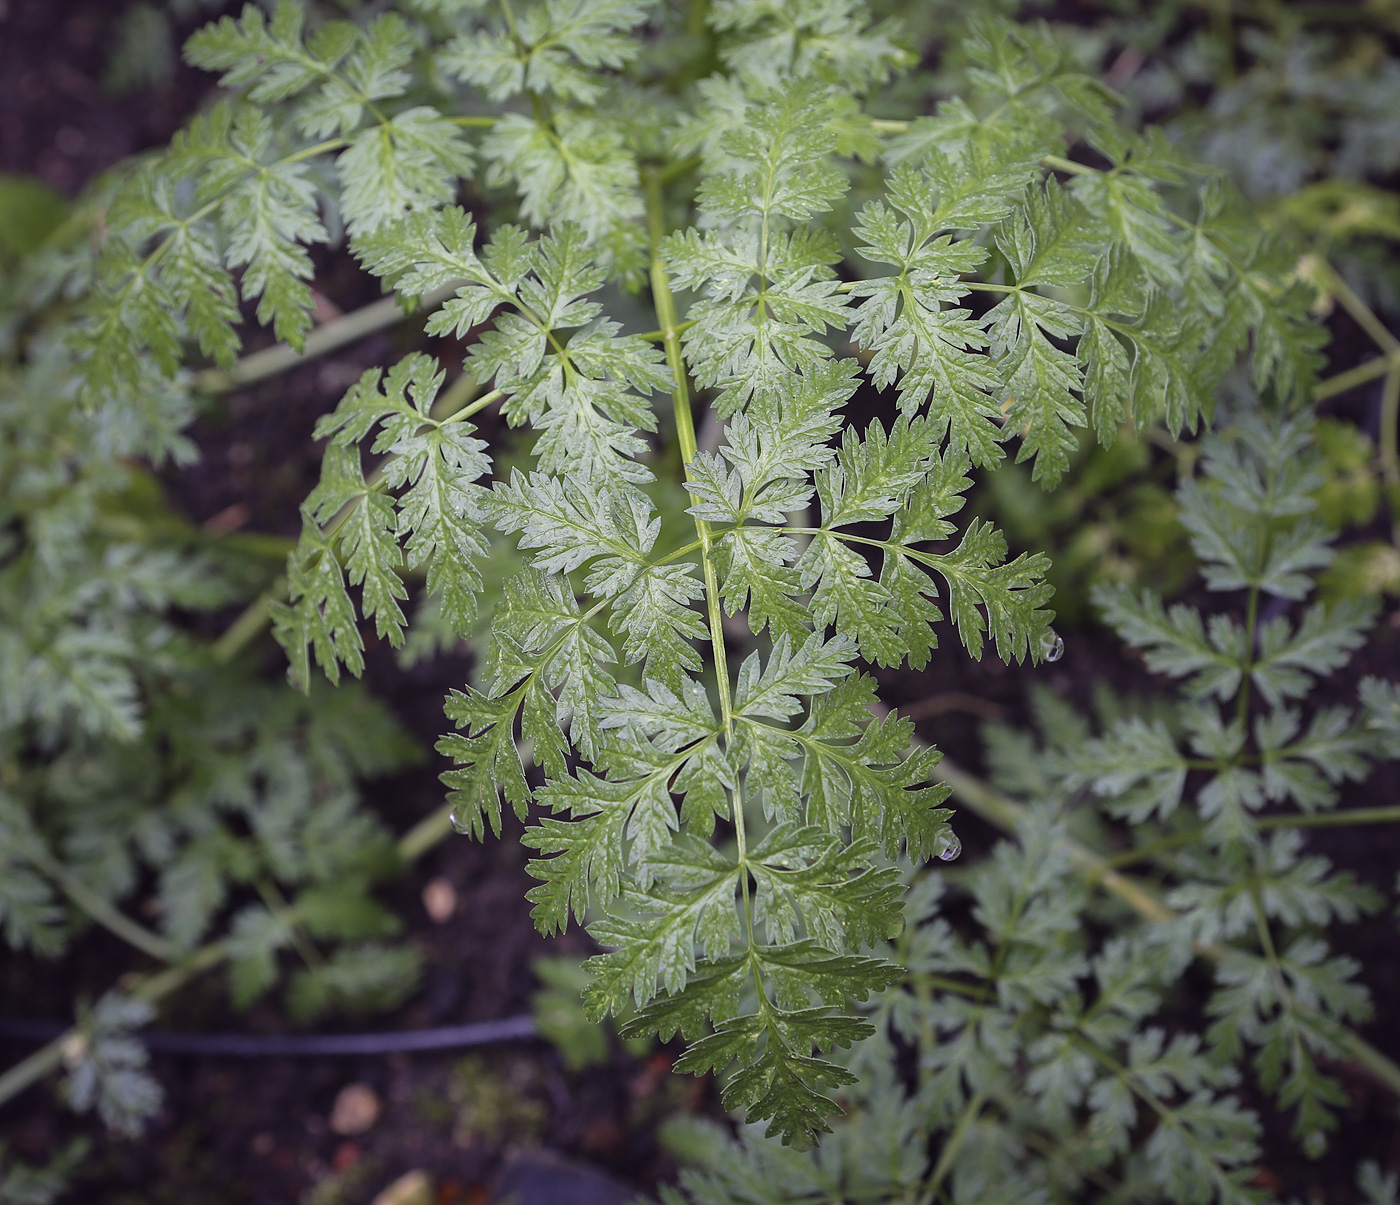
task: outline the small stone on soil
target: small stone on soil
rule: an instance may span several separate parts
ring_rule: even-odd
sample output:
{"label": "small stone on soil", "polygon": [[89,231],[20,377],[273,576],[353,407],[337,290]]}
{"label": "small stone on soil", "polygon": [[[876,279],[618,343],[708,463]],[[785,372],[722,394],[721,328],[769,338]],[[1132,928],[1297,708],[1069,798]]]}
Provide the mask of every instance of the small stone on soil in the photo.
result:
{"label": "small stone on soil", "polygon": [[376,1093],[365,1084],[353,1083],[342,1089],[335,1099],[328,1122],[331,1132],[344,1137],[355,1136],[367,1132],[375,1123],[381,1113],[381,1103]]}
{"label": "small stone on soil", "polygon": [[457,897],[455,889],[449,881],[440,876],[429,881],[425,886],[422,893],[422,902],[429,917],[436,923],[441,924],[447,922],[455,912],[457,904]]}
{"label": "small stone on soil", "polygon": [[593,1168],[564,1159],[546,1150],[518,1154],[506,1167],[498,1178],[491,1201],[503,1205],[508,1201],[516,1205],[617,1205],[628,1205],[638,1196],[635,1189]]}

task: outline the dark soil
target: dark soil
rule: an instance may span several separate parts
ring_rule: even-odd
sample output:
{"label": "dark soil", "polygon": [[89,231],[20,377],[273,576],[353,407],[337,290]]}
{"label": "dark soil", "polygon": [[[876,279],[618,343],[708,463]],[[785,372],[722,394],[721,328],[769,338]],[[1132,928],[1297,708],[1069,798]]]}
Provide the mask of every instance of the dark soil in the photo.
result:
{"label": "dark soil", "polygon": [[[718,1112],[711,1084],[670,1076],[668,1056],[633,1057],[617,1046],[606,1067],[574,1073],[543,1043],[522,1043],[460,1054],[261,1061],[159,1056],[154,1061],[167,1103],[148,1135],[136,1142],[101,1139],[70,1200],[94,1205],[366,1201],[396,1176],[419,1167],[433,1174],[439,1202],[482,1202],[514,1149],[540,1143],[646,1189],[674,1173],[656,1138],[658,1121],[679,1110]],[[165,143],[207,92],[209,77],[178,68],[169,82],[114,97],[101,85],[119,5],[97,0],[0,0],[0,170],[31,172],[68,194],[130,153]],[[390,894],[428,968],[422,988],[402,1009],[371,1027],[392,1030],[501,1018],[528,1011],[535,984],[530,964],[543,954],[586,952],[586,940],[575,935],[548,943],[534,932],[523,897],[530,884],[513,820],[500,841],[447,840]],[[320,469],[310,430],[360,372],[406,349],[404,331],[387,331],[346,351],[225,399],[192,432],[203,453],[198,465],[164,479],[171,501],[196,525],[295,536],[298,508]],[[881,672],[885,701],[921,713],[919,733],[975,768],[981,723],[1028,722],[1027,687],[1036,682],[1090,711],[1096,681],[1130,696],[1160,689],[1137,661],[1097,631],[1066,629],[1063,660],[1037,670],[1004,666],[991,653],[975,664],[950,642],[924,672]],[[1357,1066],[1337,1068],[1351,1100],[1334,1151],[1319,1164],[1301,1158],[1281,1121],[1271,1126],[1261,1182],[1304,1199],[1348,1202],[1357,1154],[1400,1160],[1393,1099]],[[95,934],[63,965],[10,964],[4,1012],[64,1018],[79,991],[96,992],[133,964],[115,940]],[[468,659],[447,657],[404,673],[382,648],[371,650],[369,680],[426,747],[444,725],[440,699],[468,676]],[[1342,951],[1361,962],[1378,1011],[1364,1036],[1400,1060],[1400,963],[1394,958],[1395,918],[1384,915],[1344,930]],[[1400,830],[1338,828],[1310,833],[1310,847],[1387,891],[1400,861]],[[42,1160],[68,1135],[84,1131],[45,1088],[0,1112],[0,1134],[17,1156]],[[160,1023],[172,1029],[278,1032],[284,1024],[272,1009],[234,1017],[213,982],[195,985],[168,1008]],[[400,830],[439,805],[442,794],[433,763],[370,788]],[[1400,678],[1400,628],[1393,610],[1362,657],[1330,687],[1328,702],[1354,703],[1356,679],[1367,673]],[[352,1082],[369,1086],[384,1104],[378,1122],[360,1137],[336,1136],[327,1123],[338,1092]],[[317,282],[330,305],[348,309],[373,299],[377,286],[343,264]],[[1400,799],[1400,772],[1393,766],[1364,784],[1347,786],[1344,803],[1365,806]],[[435,878],[454,887],[457,909],[445,924],[431,921],[417,893]],[[965,814],[957,823],[969,857],[991,846],[995,831]],[[1333,355],[1345,367],[1367,349],[1357,333],[1338,320]],[[1365,424],[1372,398],[1338,398],[1332,410]],[[24,1048],[0,1043],[5,1064]]]}
{"label": "dark soil", "polygon": [[0,170],[35,174],[63,193],[74,194],[93,177],[130,155],[167,143],[209,88],[209,76],[180,66],[166,83],[117,97],[102,84],[109,71],[117,16],[127,5],[98,0],[6,0],[0,4]]}

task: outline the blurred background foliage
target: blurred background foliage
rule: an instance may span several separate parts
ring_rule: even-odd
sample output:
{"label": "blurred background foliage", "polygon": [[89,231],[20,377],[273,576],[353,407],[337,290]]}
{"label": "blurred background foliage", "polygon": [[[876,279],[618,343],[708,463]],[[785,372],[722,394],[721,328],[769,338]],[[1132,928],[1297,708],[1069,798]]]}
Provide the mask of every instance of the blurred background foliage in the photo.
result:
{"label": "blurred background foliage", "polygon": [[[1265,223],[1296,241],[1299,275],[1316,289],[1316,311],[1331,329],[1330,370],[1336,374],[1397,351],[1392,329],[1400,316],[1400,57],[1400,0],[1312,3],[1277,0],[991,0],[985,5],[1022,20],[1045,20],[1080,66],[1099,75],[1120,97],[1130,124],[1159,126],[1187,156],[1217,167],[1247,197]],[[1149,583],[1171,594],[1184,584],[1187,558],[1174,522],[1175,459],[1190,453],[1148,433],[1106,448],[1085,443],[1069,487],[1049,493],[1032,484],[1028,468],[1005,463],[985,486],[978,504],[1022,548],[1052,548],[1057,611],[1067,627],[1088,619],[1087,592],[1098,577]],[[1380,372],[1323,404],[1317,436],[1327,482],[1318,492],[1327,520],[1340,526],[1346,546],[1322,585],[1328,598],[1400,595],[1400,554],[1395,539],[1400,500],[1393,422],[1395,405]],[[957,35],[968,6],[946,0],[905,4],[896,0],[881,7],[900,21],[936,71],[937,92],[956,90],[967,68]],[[929,95],[895,90],[901,116],[928,111]]]}

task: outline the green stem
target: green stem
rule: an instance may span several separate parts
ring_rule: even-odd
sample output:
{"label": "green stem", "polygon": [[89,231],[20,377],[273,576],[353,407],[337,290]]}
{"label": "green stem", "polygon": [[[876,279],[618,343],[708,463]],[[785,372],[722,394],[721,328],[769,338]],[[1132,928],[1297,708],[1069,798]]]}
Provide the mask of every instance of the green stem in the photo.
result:
{"label": "green stem", "polygon": [[717,34],[710,26],[710,0],[684,0],[685,56],[667,75],[664,85],[673,96],[684,96],[697,81],[714,75],[719,67]]}
{"label": "green stem", "polygon": [[474,416],[505,396],[504,389],[495,389],[472,400],[472,396],[479,385],[469,373],[463,373],[438,401],[442,404],[433,406],[434,412],[441,408],[442,416],[436,420],[441,427],[462,421]]}
{"label": "green stem", "polygon": [[34,1052],[8,1069],[0,1078],[0,1102],[7,1101],[61,1065],[66,1045],[80,1035],[80,1031],[75,1027]]}
{"label": "green stem", "polygon": [[1342,394],[1358,386],[1382,376],[1400,366],[1400,354],[1392,354],[1379,357],[1322,381],[1314,388],[1312,396],[1314,403]]}
{"label": "green stem", "polygon": [[[1247,722],[1251,685],[1251,676],[1256,663],[1255,658],[1260,587],[1257,582],[1250,586],[1246,606],[1244,647],[1245,653],[1245,664],[1240,667],[1241,676],[1236,711],[1236,722],[1243,730]],[[1267,564],[1267,541],[1262,561]]]}
{"label": "green stem", "polygon": [[[909,980],[915,985],[917,991],[921,989],[934,988],[984,1003],[990,1003],[995,995],[989,987],[969,984],[941,975],[910,970],[907,972]],[[921,998],[921,1003],[927,1006],[932,1001]],[[930,1031],[930,1039],[934,1040]]]}
{"label": "green stem", "polygon": [[134,947],[162,962],[174,962],[179,956],[179,951],[174,945],[126,916],[90,888],[37,842],[24,852],[28,860],[63,891],[71,901],[94,921]]}
{"label": "green stem", "polygon": [[[660,329],[642,333],[638,337],[649,342],[658,343],[664,342],[667,332]],[[682,333],[695,325],[696,320],[687,320],[677,324],[673,329],[678,334]]]}
{"label": "green stem", "polygon": [[1103,174],[1099,170],[1057,155],[1046,155],[1041,157],[1041,163],[1049,169],[1073,175],[1096,175]]}
{"label": "green stem", "polygon": [[[342,137],[326,140],[320,143],[304,148],[285,157],[278,162],[280,166],[295,164],[348,146],[351,141],[347,138]],[[213,207],[222,202],[222,197],[210,203]],[[202,212],[208,212],[210,207],[206,206]]]}
{"label": "green stem", "polygon": [[[153,1005],[179,989],[205,971],[215,968],[231,955],[232,951],[228,942],[221,940],[212,943],[193,952],[180,962],[166,969],[131,983],[129,993],[133,999]],[[8,1098],[0,1093],[0,1103]]]}
{"label": "green stem", "polygon": [[[651,283],[668,364],[675,376],[673,406],[683,467],[693,462],[697,453],[697,440],[688,386],[688,376],[681,349],[675,301],[659,253],[659,244],[663,234],[663,203],[660,179],[650,171],[646,178],[648,227],[652,246]],[[711,527],[707,521],[696,516],[694,521],[699,542],[706,595],[706,604],[722,719],[727,742],[733,739],[733,717],[716,571],[712,553]],[[742,821],[736,808],[736,823],[743,848]],[[692,503],[698,505],[700,500],[691,494]]]}
{"label": "green stem", "polygon": [[662,186],[700,167],[703,161],[700,156],[692,156],[685,159],[678,160],[652,170],[655,180]]}
{"label": "green stem", "polygon": [[1385,378],[1382,395],[1379,436],[1379,453],[1384,480],[1393,489],[1400,488],[1400,446],[1396,446],[1400,434],[1397,430],[1400,413],[1400,359],[1391,366]]}
{"label": "green stem", "polygon": [[[300,351],[284,342],[242,358],[227,370],[210,369],[196,375],[195,388],[207,393],[223,393],[283,373],[384,328],[394,325],[408,317],[399,298],[391,295],[324,324],[308,334]],[[437,308],[454,295],[464,282],[453,282],[422,296],[419,314],[425,314]]]}
{"label": "green stem", "polygon": [[[1263,831],[1292,828],[1312,828],[1400,822],[1400,806],[1389,807],[1362,808],[1320,813],[1288,813],[1257,817],[1254,821],[1255,827]],[[1150,860],[1160,854],[1188,846],[1200,840],[1205,832],[1204,826],[1197,826],[1187,831],[1174,834],[1104,858],[1104,865],[1114,868],[1119,868]]]}
{"label": "green stem", "polygon": [[706,36],[708,28],[708,21],[710,4],[708,0],[687,0],[686,9],[686,26],[687,36],[692,39],[699,39]]}
{"label": "green stem", "polygon": [[210,645],[210,653],[216,663],[225,664],[230,661],[258,636],[270,620],[273,603],[285,594],[287,583],[285,576],[279,576],[271,585],[241,612],[231,625]]}
{"label": "green stem", "polygon": [[1322,827],[1387,823],[1400,821],[1400,806],[1349,809],[1333,812],[1274,815],[1260,818],[1255,821],[1257,828],[1266,830],[1297,827]]}
{"label": "green stem", "polygon": [[937,1199],[938,1191],[952,1168],[953,1162],[972,1125],[980,1114],[987,1097],[986,1090],[980,1090],[969,1100],[952,1133],[941,1148],[938,1160],[920,1198],[921,1205],[929,1205]]}
{"label": "green stem", "polygon": [[516,47],[523,54],[528,55],[530,48],[523,40],[518,31],[512,8],[507,0],[498,0],[498,5],[506,23],[510,36]]}
{"label": "green stem", "polygon": [[[689,391],[687,370],[682,353],[675,302],[659,252],[664,232],[664,199],[660,174],[648,170],[645,178],[647,219],[652,258],[650,273],[652,292],[668,364],[675,377],[673,404],[683,471],[694,461],[698,449]],[[694,522],[699,544],[707,617],[722,725],[727,749],[733,746],[735,724],[710,523],[695,515]],[[731,808],[735,831],[742,897],[750,947],[754,946],[753,911],[747,865],[747,833],[742,799],[736,786]],[[765,1000],[756,962],[753,971],[761,1000]],[[698,505],[701,500],[691,493],[692,504]]]}
{"label": "green stem", "polygon": [[397,852],[401,861],[407,864],[415,861],[447,837],[452,832],[451,817],[453,810],[453,804],[445,804],[422,819],[404,834],[398,843]]}
{"label": "green stem", "polygon": [[1329,263],[1323,263],[1324,273],[1331,291],[1338,302],[1375,342],[1382,351],[1392,356],[1400,352],[1400,341],[1350,286],[1339,272]]}

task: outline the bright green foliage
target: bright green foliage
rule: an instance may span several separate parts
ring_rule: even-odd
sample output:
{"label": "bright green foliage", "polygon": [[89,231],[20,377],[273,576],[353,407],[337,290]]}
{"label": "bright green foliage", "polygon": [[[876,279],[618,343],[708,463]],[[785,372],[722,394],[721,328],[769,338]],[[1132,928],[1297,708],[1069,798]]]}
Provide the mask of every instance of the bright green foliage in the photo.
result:
{"label": "bright green foliage", "polygon": [[[972,63],[966,100],[945,102],[936,117],[919,119],[895,140],[892,155],[902,163],[971,142],[985,151],[990,165],[1039,158],[1064,124],[1081,130],[1112,166],[1103,172],[1076,170],[1064,188],[1050,182],[1033,203],[1022,202],[997,233],[996,243],[1013,277],[996,283],[1005,296],[987,317],[1003,387],[1013,400],[1014,427],[1025,432],[1020,458],[1037,455],[1036,476],[1054,482],[1069,448],[1069,433],[1091,419],[1103,436],[1125,419],[1139,424],[1158,414],[1173,428],[1192,427],[1212,410],[1215,384],[1242,348],[1253,342],[1255,387],[1273,386],[1285,399],[1304,395],[1316,366],[1317,332],[1309,329],[1307,289],[1280,283],[1289,251],[1257,231],[1234,199],[1215,182],[1199,191],[1198,212],[1184,215],[1164,203],[1162,192],[1191,173],[1190,165],[1159,136],[1134,137],[1108,122],[1102,84],[1081,72],[1046,32],[975,22],[963,50]],[[1069,290],[1069,294],[1025,291],[1031,285]],[[1074,356],[1062,344],[1077,340]]]}
{"label": "bright green foliage", "polygon": [[[683,1039],[679,1069],[720,1076],[724,1102],[756,1124],[739,1145],[700,1129],[678,1201],[1241,1202],[1261,1199],[1259,1109],[1286,1113],[1305,1152],[1318,1152],[1347,1103],[1337,1073],[1371,1007],[1357,966],[1329,946],[1329,931],[1378,909],[1378,896],[1316,853],[1307,830],[1382,758],[1400,755],[1397,686],[1367,677],[1354,709],[1314,704],[1313,692],[1361,649],[1374,608],[1315,592],[1333,519],[1365,520],[1381,494],[1322,479],[1308,421],[1282,417],[1310,397],[1319,341],[1294,250],[1163,138],[1116,125],[1116,98],[1054,36],[973,13],[939,72],[877,92],[919,58],[856,0],[506,0],[401,0],[352,23],[287,0],[220,19],[187,47],[230,90],[160,154],[115,179],[95,243],[11,262],[64,225],[21,230],[0,289],[0,932],[13,948],[52,957],[95,918],[161,964],[224,958],[236,1007],[279,993],[293,1019],[392,1005],[414,984],[416,961],[374,888],[398,864],[384,824],[359,805],[356,783],[408,755],[386,712],[311,679],[363,671],[376,638],[414,658],[471,639],[474,677],[447,700],[454,826],[478,835],[521,819],[541,932],[582,924],[603,950],[561,987],[584,992],[586,1033],[611,1014],[629,1040]],[[1176,505],[1205,587],[1230,606],[1206,609],[1115,584],[1095,593],[1102,615],[1170,688],[1150,705],[1105,707],[1097,730],[1043,691],[1036,704],[1045,741],[997,728],[987,738],[1009,838],[944,881],[922,863],[959,856],[937,754],[880,705],[870,667],[940,667],[936,655],[1053,660],[1048,560],[964,512],[965,496],[1011,455],[1045,486],[1079,472],[1081,438],[1149,428],[1153,440],[1118,446],[1130,467],[1212,417],[1234,370],[1229,429],[1185,456]],[[316,428],[327,454],[273,619],[305,698],[263,684],[170,617],[238,601],[272,579],[238,544],[175,521],[134,461],[191,456],[192,359],[234,362],[248,314],[297,347],[313,324],[313,266],[341,245],[441,343],[366,372]],[[134,1133],[160,1100],[134,1033],[151,1015],[141,999],[112,992],[81,1016],[85,1039],[67,1048],[69,1102]],[[1308,229],[1399,231],[1387,199],[1349,183],[1278,207]],[[1326,74],[1278,40],[1259,42],[1226,96]],[[1327,150],[1361,166],[1387,101],[1326,87],[1346,114]],[[15,1167],[0,1150],[0,1198],[52,1200],[66,1170]],[[1106,871],[1089,844],[1154,867],[1152,888]],[[1366,465],[1372,445],[1334,422],[1329,460]],[[43,307],[85,295],[76,330],[53,331]],[[1363,1165],[1359,1195],[1393,1203],[1394,1179]],[[1214,984],[1196,1018],[1180,981]],[[1244,119],[1209,149],[1235,160]],[[512,447],[488,407],[529,438]]]}
{"label": "bright green foliage", "polygon": [[[472,248],[474,226],[456,208],[417,218],[356,244],[363,265],[403,292],[414,296],[468,280],[429,322],[430,332],[464,335],[505,304],[511,309],[495,318],[494,329],[473,346],[469,363],[481,382],[492,381],[506,397],[502,409],[513,425],[527,422],[542,433],[535,450],[543,469],[557,473],[576,466],[587,476],[612,475],[633,483],[650,480],[650,473],[634,461],[647,447],[635,432],[655,430],[655,419],[645,397],[669,382],[656,349],[634,336],[619,336],[617,323],[599,317],[601,306],[584,298],[604,281],[579,227],[567,225],[533,243],[516,227],[503,227],[478,259]],[[565,346],[554,332],[573,331]]]}
{"label": "bright green foliage", "polygon": [[[308,681],[307,646],[314,648],[318,662],[334,679],[341,659],[359,673],[362,646],[346,584],[362,587],[363,613],[375,616],[379,634],[401,644],[406,621],[398,602],[407,596],[398,572],[401,558],[409,569],[423,569],[449,623],[457,632],[469,631],[481,580],[472,558],[486,550],[472,517],[479,511],[481,489],[472,483],[489,469],[482,441],[471,438],[472,427],[453,416],[436,420],[431,410],[443,378],[428,357],[411,355],[385,374],[368,371],[332,414],[318,424],[316,435],[332,437],[321,482],[303,506],[308,528],[290,564],[289,577],[291,606],[279,605],[274,615],[279,637],[294,655],[293,679],[302,685]],[[363,477],[357,443],[378,428],[372,450],[392,455],[380,479],[387,488],[404,487],[397,501]]]}
{"label": "bright green foliage", "polygon": [[[458,829],[500,831],[502,799],[528,824],[535,919],[545,933],[581,920],[601,945],[586,998],[594,1015],[636,1008],[628,1032],[685,1035],[684,1069],[725,1072],[725,1099],[796,1147],[813,1143],[852,1077],[837,1054],[873,1031],[857,1007],[901,976],[884,945],[903,924],[892,860],[957,856],[932,749],[912,749],[909,721],[871,713],[876,688],[860,665],[924,667],[951,629],[971,656],[1038,662],[1054,644],[1043,554],[1017,555],[986,521],[955,521],[974,476],[1014,450],[1048,484],[1061,478],[1082,431],[1162,422],[1175,434],[1209,417],[1217,384],[1252,343],[1256,382],[1289,399],[1308,388],[1314,342],[1282,276],[1288,265],[1222,190],[1207,187],[1159,141],[1114,126],[1111,97],[1043,35],[984,20],[966,46],[978,65],[966,95],[896,133],[865,110],[865,97],[913,58],[855,2],[732,0],[687,12],[644,0],[416,0],[359,28],[339,21],[308,28],[297,3],[222,19],[195,37],[188,54],[236,91],[122,190],[89,319],[90,397],[128,407],[153,371],[175,377],[185,340],[227,362],[238,299],[295,344],[309,329],[309,252],[343,224],[350,251],[387,290],[441,304],[426,330],[468,342],[464,377],[437,398],[446,374],[423,352],[366,374],[316,431],[330,443],[274,622],[304,689],[313,657],[330,678],[364,669],[363,620],[396,646],[409,638],[405,602],[419,584],[436,632],[477,633],[490,530],[525,563],[501,588],[471,683],[446,706],[458,731],[443,738]],[[1259,688],[1287,698],[1305,673],[1348,649],[1326,616],[1307,627],[1308,654],[1284,632]],[[534,434],[530,463],[491,461],[466,419],[490,405]],[[282,934],[262,916],[241,923],[248,995],[262,984]],[[1191,1092],[1214,1085],[1187,1051],[1145,1047],[1132,1056]],[[501,217],[483,235],[455,200],[477,161]],[[1048,958],[1045,985],[1027,967],[1025,993],[1050,1001],[1076,966]],[[1109,164],[1101,171],[1066,160],[1068,130]],[[725,619],[743,613],[759,644],[731,648]],[[856,424],[841,413],[857,394],[879,417]],[[619,293],[648,283],[653,318]],[[327,962],[327,985],[355,978]]]}
{"label": "bright green foliage", "polygon": [[[878,1033],[851,1063],[860,1085],[847,1090],[853,1115],[824,1143],[821,1160],[802,1159],[748,1138],[741,1151],[720,1144],[665,1202],[766,1204],[839,1192],[859,1199],[900,1200],[940,1191],[954,1202],[998,1200],[1078,1201],[1112,1171],[1120,1199],[1148,1202],[1245,1202],[1259,1199],[1247,1187],[1255,1145],[1255,1119],[1227,1092],[1236,1079],[1232,1068],[1216,1065],[1190,1036],[1172,1036],[1153,1021],[1171,981],[1172,964],[1162,945],[1119,938],[1094,951],[1080,920],[1086,897],[1057,841],[1063,832],[1042,812],[1026,824],[1019,843],[1002,842],[972,888],[976,937],[959,936],[938,915],[942,886],[935,875],[916,885],[911,909],[915,926],[885,951],[899,969],[899,985],[877,996],[868,1011]],[[911,1093],[895,1079],[895,1035],[918,1050],[917,1089]]]}
{"label": "bright green foliage", "polygon": [[618,101],[616,69],[638,59],[644,44],[628,34],[647,19],[653,5],[635,0],[585,0],[523,6],[519,18],[462,14],[463,31],[438,52],[438,65],[449,76],[478,87],[487,100],[498,104],[527,94],[532,102],[532,113],[504,112],[480,145],[490,183],[507,184],[519,195],[521,212],[534,226],[575,222],[594,240],[604,241],[619,264],[631,264],[640,251],[640,232],[634,221],[641,213],[637,156],[615,123],[599,116]]}
{"label": "bright green foliage", "polygon": [[[236,301],[256,302],[259,321],[273,325],[278,336],[299,345],[310,327],[312,263],[306,249],[329,238],[322,216],[321,162],[333,162],[340,182],[330,200],[353,233],[370,233],[406,213],[440,206],[455,195],[455,182],[473,163],[461,131],[435,108],[399,106],[412,81],[406,69],[414,50],[414,34],[402,18],[389,13],[362,30],[348,22],[332,22],[306,34],[303,4],[282,0],[270,22],[250,4],[239,18],[226,17],[191,38],[187,54],[195,64],[224,72],[224,81],[247,88],[244,102],[219,105],[195,121],[158,163],[133,172],[112,204],[109,241],[99,267],[99,292],[78,348],[90,361],[85,390],[93,401],[137,396],[146,351],[166,376],[175,374],[186,335],[220,364],[230,363],[238,349]],[[277,122],[263,106],[278,102]]]}
{"label": "bright green foliage", "polygon": [[[1303,607],[1302,600],[1330,553],[1310,496],[1318,459],[1305,421],[1254,417],[1204,441],[1199,472],[1180,485],[1181,514],[1207,581],[1229,564],[1249,578],[1245,621],[1109,586],[1098,594],[1108,620],[1128,642],[1146,650],[1151,667],[1183,681],[1184,699],[1136,717],[1115,702],[1103,736],[1047,691],[1036,699],[1044,745],[1010,729],[989,729],[989,757],[1002,790],[1027,799],[1017,831],[949,885],[910,861],[901,865],[911,889],[909,928],[871,952],[900,968],[897,982],[864,1007],[876,1036],[840,1061],[856,1078],[842,1093],[849,1115],[813,1158],[778,1149],[750,1130],[739,1144],[703,1129],[680,1132],[674,1145],[697,1167],[662,1197],[670,1205],[758,1205],[807,1199],[997,1201],[1257,1202],[1266,1198],[1254,1165],[1260,1153],[1261,1120],[1233,1094],[1248,1066],[1311,1152],[1320,1150],[1347,1097],[1330,1072],[1344,1056],[1344,1024],[1366,1019],[1371,1005],[1353,960],[1329,952],[1326,930],[1377,908],[1377,894],[1309,850],[1291,816],[1338,805],[1336,784],[1395,754],[1396,685],[1371,678],[1362,684],[1363,713],[1304,705],[1314,686],[1346,661],[1372,616],[1365,608],[1341,615]],[[1103,813],[1135,822],[1163,813],[1169,827],[1141,826],[1129,848],[1133,860],[1154,858],[1167,888],[1155,922],[1132,924],[1096,906],[1091,885],[1074,870],[1084,851],[1069,836]],[[1178,982],[1193,960],[1205,963],[1216,980],[1197,1034],[1182,1030]],[[1393,1200],[1394,1183],[1364,1164],[1358,1182],[1366,1200]],[[1289,577],[1272,558],[1274,546],[1308,573]],[[1261,618],[1273,598],[1293,612]],[[944,908],[954,892],[970,906]]]}

